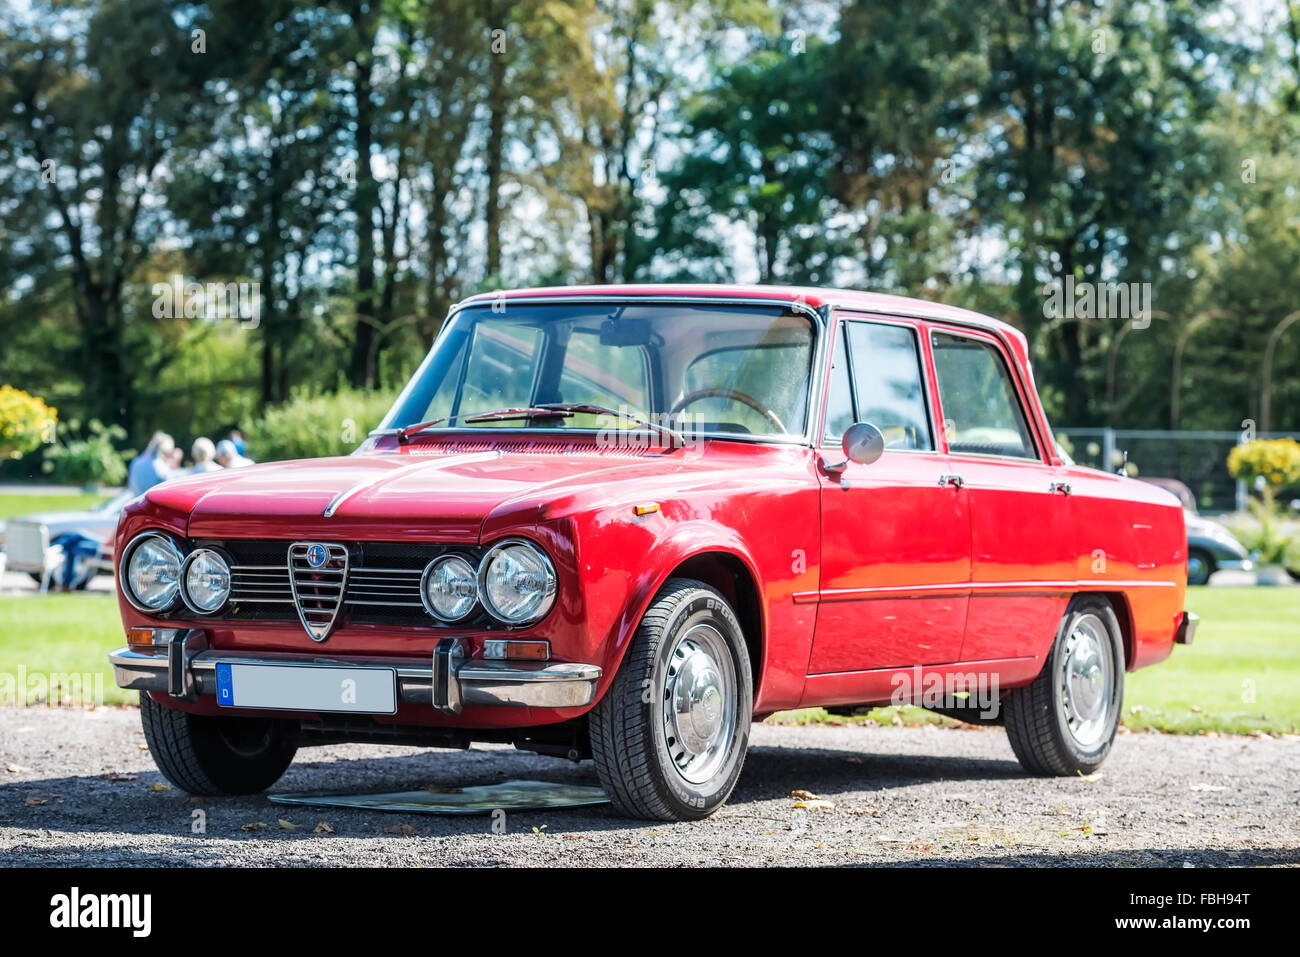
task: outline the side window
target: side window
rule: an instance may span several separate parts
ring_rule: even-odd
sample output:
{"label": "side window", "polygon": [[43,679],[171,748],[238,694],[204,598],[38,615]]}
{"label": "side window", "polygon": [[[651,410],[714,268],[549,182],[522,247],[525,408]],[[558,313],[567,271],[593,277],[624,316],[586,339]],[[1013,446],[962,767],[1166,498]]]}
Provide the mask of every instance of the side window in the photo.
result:
{"label": "side window", "polygon": [[862,321],[846,322],[851,370],[855,396],[855,420],[872,423],[883,433],[886,449],[907,450],[932,450],[934,446],[926,407],[917,337],[912,328]]}
{"label": "side window", "polygon": [[841,442],[843,435],[854,422],[854,412],[846,344],[845,339],[847,323],[842,323],[840,335],[835,339],[829,376],[830,380],[827,401],[824,438],[828,443],[837,445]]}
{"label": "side window", "polygon": [[944,413],[944,427],[951,452],[1039,459],[1025,417],[1005,364],[997,349],[985,341],[935,332],[932,339],[936,374]]}

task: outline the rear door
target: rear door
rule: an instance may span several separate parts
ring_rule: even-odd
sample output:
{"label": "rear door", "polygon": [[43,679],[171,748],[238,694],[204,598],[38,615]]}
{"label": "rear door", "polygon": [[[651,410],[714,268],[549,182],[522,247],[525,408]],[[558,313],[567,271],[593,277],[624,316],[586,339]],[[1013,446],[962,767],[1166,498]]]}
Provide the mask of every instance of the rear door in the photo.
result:
{"label": "rear door", "polygon": [[1051,464],[1030,424],[1022,384],[1002,343],[992,335],[955,328],[931,327],[930,341],[950,466],[968,503],[971,532],[971,593],[961,660],[974,661],[1040,655],[1050,644],[1076,579],[1076,555],[1068,480],[1063,470]]}
{"label": "rear door", "polygon": [[951,470],[938,448],[937,423],[930,406],[931,383],[923,373],[922,326],[908,321],[849,316],[836,326],[820,455],[824,461],[839,463],[844,458],[840,446],[844,431],[856,421],[868,421],[883,432],[886,449],[877,461],[867,465],[849,462],[842,472],[822,475],[822,573],[817,622],[808,674],[823,675],[957,660],[960,651],[967,606],[970,526],[964,494],[943,479]]}

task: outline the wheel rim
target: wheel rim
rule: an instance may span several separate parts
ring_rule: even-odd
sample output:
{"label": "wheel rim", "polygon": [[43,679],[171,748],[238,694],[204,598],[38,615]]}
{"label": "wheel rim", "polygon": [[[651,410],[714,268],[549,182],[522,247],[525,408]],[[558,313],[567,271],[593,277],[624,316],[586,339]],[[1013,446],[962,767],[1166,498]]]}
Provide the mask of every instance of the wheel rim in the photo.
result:
{"label": "wheel rim", "polygon": [[1061,668],[1061,698],[1063,715],[1071,737],[1083,749],[1092,749],[1103,743],[1109,731],[1111,703],[1114,686],[1113,664],[1109,650],[1111,643],[1109,633],[1101,619],[1094,614],[1085,614],[1076,618],[1066,641]]}
{"label": "wheel rim", "polygon": [[1189,583],[1199,584],[1208,578],[1208,567],[1206,561],[1199,555],[1193,554],[1188,557],[1188,568],[1187,575]]}
{"label": "wheel rim", "polygon": [[702,784],[714,776],[730,752],[737,725],[737,683],[734,665],[726,640],[712,625],[696,624],[679,638],[668,660],[662,703],[664,731],[669,755],[678,774],[689,783]]}

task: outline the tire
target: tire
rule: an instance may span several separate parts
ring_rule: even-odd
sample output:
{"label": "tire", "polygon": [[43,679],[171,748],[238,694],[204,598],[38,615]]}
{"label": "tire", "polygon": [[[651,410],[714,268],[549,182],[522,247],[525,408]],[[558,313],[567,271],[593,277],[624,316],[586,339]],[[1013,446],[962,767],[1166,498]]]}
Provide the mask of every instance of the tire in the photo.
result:
{"label": "tire", "polygon": [[1217,569],[1217,564],[1212,555],[1200,548],[1191,548],[1188,553],[1188,585],[1205,585]]}
{"label": "tire", "polygon": [[294,758],[297,747],[289,740],[284,723],[265,719],[196,715],[159,704],[146,692],[140,692],[140,705],[143,730],[151,753],[160,771],[176,787],[195,795],[218,796],[246,795],[264,792],[281,777]]}
{"label": "tire", "polygon": [[670,821],[698,820],[714,813],[732,793],[742,768],[748,744],[753,700],[751,666],[741,627],[731,607],[715,589],[692,579],[670,579],[656,596],[643,617],[614,680],[588,718],[591,750],[601,783],[617,811],[628,817]]}
{"label": "tire", "polygon": [[1118,728],[1123,695],[1124,657],[1120,624],[1108,600],[1095,596],[1082,596],[1071,601],[1043,669],[1031,685],[1012,690],[1003,699],[1003,711],[1010,745],[1024,769],[1035,775],[1056,776],[1092,773],[1103,763],[1111,748]]}

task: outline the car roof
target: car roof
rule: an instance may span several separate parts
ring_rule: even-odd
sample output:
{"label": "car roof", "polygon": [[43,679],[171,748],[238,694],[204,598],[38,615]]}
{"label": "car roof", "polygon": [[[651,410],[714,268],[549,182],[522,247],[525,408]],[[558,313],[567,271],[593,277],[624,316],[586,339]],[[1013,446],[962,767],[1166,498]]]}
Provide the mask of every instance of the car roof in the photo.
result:
{"label": "car roof", "polygon": [[1015,339],[1022,339],[1022,333],[1010,324],[978,313],[941,303],[895,295],[835,288],[733,284],[666,284],[583,285],[514,289],[481,293],[464,299],[458,306],[479,305],[503,299],[529,298],[676,297],[694,297],[780,300],[805,303],[813,308],[832,307],[882,314],[951,321],[980,328]]}

